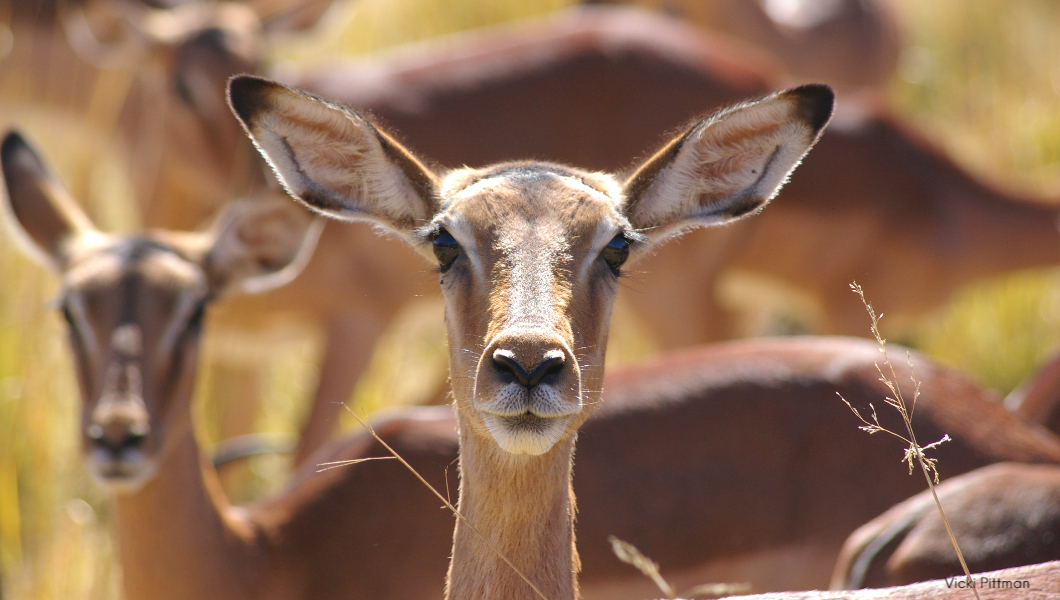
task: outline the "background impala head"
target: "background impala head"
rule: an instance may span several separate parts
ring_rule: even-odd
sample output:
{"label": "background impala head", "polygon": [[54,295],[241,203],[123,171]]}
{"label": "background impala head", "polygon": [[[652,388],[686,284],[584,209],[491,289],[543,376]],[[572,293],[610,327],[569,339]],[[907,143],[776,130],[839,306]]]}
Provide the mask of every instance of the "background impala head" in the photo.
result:
{"label": "background impala head", "polygon": [[833,95],[826,86],[804,86],[723,111],[692,126],[621,182],[613,176],[547,163],[521,162],[436,174],[370,121],[355,112],[260,78],[237,77],[229,84],[232,107],[289,192],[312,209],[337,219],[373,221],[403,235],[415,248],[438,261],[449,334],[450,360],[456,401],[467,426],[512,453],[543,454],[576,429],[599,394],[610,310],[623,264],[655,243],[691,226],[724,223],[751,214],[770,200],[814,141],[832,113]]}
{"label": "background impala head", "polygon": [[31,253],[63,278],[57,302],[67,322],[83,401],[82,429],[83,446],[91,473],[104,483],[121,491],[134,491],[150,479],[170,440],[190,425],[187,406],[174,406],[174,399],[188,400],[194,379],[200,331],[206,303],[217,296],[237,290],[255,291],[283,283],[295,275],[311,251],[319,228],[272,198],[245,199],[226,210],[208,231],[196,233],[153,231],[138,235],[105,234],[97,229],[37,154],[18,133],[12,132],[3,139],[0,156],[8,196],[4,206],[5,220]]}

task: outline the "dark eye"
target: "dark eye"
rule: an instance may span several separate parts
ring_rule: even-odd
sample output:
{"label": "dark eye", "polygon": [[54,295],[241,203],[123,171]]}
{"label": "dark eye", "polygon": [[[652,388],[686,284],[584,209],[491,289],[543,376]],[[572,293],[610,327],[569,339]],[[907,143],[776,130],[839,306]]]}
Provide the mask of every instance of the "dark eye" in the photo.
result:
{"label": "dark eye", "polygon": [[437,233],[433,239],[433,247],[434,253],[439,262],[442,272],[446,272],[460,254],[460,246],[452,235],[443,229]]}
{"label": "dark eye", "polygon": [[620,272],[620,267],[628,260],[630,242],[626,238],[624,234],[619,234],[612,239],[603,250],[601,255],[613,273],[617,276]]}
{"label": "dark eye", "polygon": [[186,331],[197,331],[201,330],[205,313],[206,304],[208,299],[204,298],[198,302],[187,320]]}
{"label": "dark eye", "polygon": [[63,301],[59,306],[63,317],[67,324],[71,327],[75,327],[74,318],[67,302]]}

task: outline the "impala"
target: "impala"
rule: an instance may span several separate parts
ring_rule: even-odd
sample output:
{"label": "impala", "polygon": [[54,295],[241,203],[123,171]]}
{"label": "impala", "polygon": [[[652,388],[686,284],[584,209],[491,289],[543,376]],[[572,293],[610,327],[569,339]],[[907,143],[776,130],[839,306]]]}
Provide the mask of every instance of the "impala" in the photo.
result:
{"label": "impala", "polygon": [[[13,223],[40,257],[63,274],[63,306],[69,308],[72,348],[81,382],[97,382],[84,392],[82,433],[88,463],[111,492],[127,598],[268,598],[270,589],[308,598],[416,599],[441,595],[454,520],[400,465],[373,461],[315,474],[303,469],[281,492],[247,508],[230,507],[191,430],[190,393],[200,333],[196,332],[203,280],[234,287],[247,276],[275,285],[283,281],[265,274],[281,267],[294,250],[305,219],[261,200],[237,205],[207,234],[106,235],[94,229],[19,137],[10,137],[2,154]],[[806,339],[744,341],[665,356],[606,377],[606,402],[581,429],[574,489],[581,505],[578,540],[584,597],[637,600],[655,593],[651,583],[613,557],[607,537],[616,534],[662,562],[664,575],[682,589],[710,581],[747,581],[760,591],[825,587],[842,541],[856,527],[915,492],[919,482],[891,464],[896,448],[879,438],[865,439],[834,395],[837,390],[861,408],[885,394],[874,373],[875,345],[864,340]],[[928,437],[947,432],[956,440],[945,448],[943,474],[959,473],[999,460],[1060,463],[1060,443],[1000,409],[994,396],[960,375],[914,356],[915,372],[923,381],[916,425]],[[456,489],[457,427],[451,410],[440,408],[401,411],[373,421],[376,431],[439,490]],[[387,455],[366,433],[334,442],[311,462],[354,460]],[[99,298],[122,298],[124,319],[117,319]],[[179,373],[180,383],[160,390],[155,374]],[[74,265],[66,253],[72,248],[85,252]],[[201,253],[228,259],[202,262]],[[301,261],[280,270],[291,276]],[[252,249],[239,240],[259,240]]]}
{"label": "impala", "polygon": [[1053,432],[1060,433],[1060,382],[1060,355],[1054,354],[1044,361],[1035,372],[1020,383],[1004,400],[1004,405],[1019,416],[1032,422],[1041,424]]}
{"label": "impala", "polygon": [[[936,491],[970,570],[979,572],[1060,559],[1060,466],[1002,463],[979,469],[945,481]],[[855,531],[846,542],[838,560],[831,587],[847,589],[895,585],[964,575],[930,492],[924,492],[899,504]]]}
{"label": "impala", "polygon": [[901,37],[897,17],[889,0],[780,1],[772,0],[717,0],[710,2],[691,0],[580,0],[584,4],[630,4],[663,10],[708,30],[734,36],[769,51],[783,61],[785,67],[799,79],[828,82],[842,92],[863,90],[884,91],[896,70],[901,48]]}

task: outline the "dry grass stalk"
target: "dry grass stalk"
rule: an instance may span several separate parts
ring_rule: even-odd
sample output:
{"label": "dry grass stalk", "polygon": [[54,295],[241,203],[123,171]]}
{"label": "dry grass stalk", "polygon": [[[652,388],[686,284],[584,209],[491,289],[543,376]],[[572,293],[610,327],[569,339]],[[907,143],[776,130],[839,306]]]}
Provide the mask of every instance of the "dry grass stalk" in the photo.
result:
{"label": "dry grass stalk", "polygon": [[393,457],[399,461],[429,490],[442,501],[445,506],[477,535],[481,538],[486,545],[492,550],[543,600],[549,599],[529,580],[527,576],[490,542],[488,538],[483,534],[452,505],[449,500],[436,490],[408,463],[380,437],[368,423],[357,415],[343,402],[343,407],[352,415],[354,419],[372,435],[374,439],[382,445]]}
{"label": "dry grass stalk", "polygon": [[964,556],[952,531],[934,487],[940,481],[936,466],[937,459],[929,459],[924,452],[950,440],[947,434],[935,442],[922,447],[916,440],[912,425],[912,419],[919,393],[920,383],[915,379],[912,362],[907,352],[907,363],[910,369],[910,378],[914,387],[912,402],[908,404],[898,383],[898,377],[886,350],[886,341],[881,335],[879,329],[879,321],[883,314],[877,315],[871,305],[867,300],[861,286],[854,282],[849,286],[859,297],[871,318],[871,331],[879,347],[888,375],[877,361],[876,367],[880,375],[880,380],[890,391],[892,395],[885,397],[885,402],[899,412],[905,425],[908,437],[884,427],[880,424],[874,407],[870,403],[871,421],[866,419],[850,402],[837,393],[843,401],[864,425],[858,428],[871,434],[885,432],[908,444],[903,460],[907,463],[911,475],[915,464],[919,464],[932,495],[950,540],[965,573],[969,588],[977,600],[979,596],[974,586]]}
{"label": "dry grass stalk", "polygon": [[393,456],[388,457],[373,457],[358,459],[345,460],[320,463],[317,464],[318,468],[316,472],[319,473],[332,469],[351,465],[374,460],[391,460],[397,458]]}
{"label": "dry grass stalk", "polygon": [[637,568],[642,574],[651,579],[665,596],[669,599],[703,597],[716,597],[744,593],[750,590],[750,584],[742,583],[738,584],[716,583],[699,585],[678,594],[673,586],[662,577],[657,563],[648,558],[633,545],[614,536],[609,536],[608,539],[612,546],[612,550],[618,559]]}

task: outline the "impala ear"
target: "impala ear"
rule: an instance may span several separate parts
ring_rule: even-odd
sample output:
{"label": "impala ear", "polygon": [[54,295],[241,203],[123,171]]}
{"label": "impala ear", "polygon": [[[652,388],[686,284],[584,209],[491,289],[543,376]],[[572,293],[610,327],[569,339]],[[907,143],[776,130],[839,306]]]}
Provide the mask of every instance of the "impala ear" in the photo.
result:
{"label": "impala ear", "polygon": [[673,140],[637,169],[624,185],[626,201],[624,210],[632,225],[654,241],[659,241],[686,228],[727,223],[758,211],[775,196],[790,174],[817,140],[832,114],[834,95],[829,87],[820,84],[803,86],[774,94],[759,100],[731,107],[697,123]]}
{"label": "impala ear", "polygon": [[229,101],[233,110],[288,192],[313,210],[338,219],[373,221],[405,235],[432,218],[438,208],[434,193],[437,178],[406,149],[360,114],[274,82],[250,76],[237,76],[229,81]]}
{"label": "impala ear", "polygon": [[220,214],[206,235],[212,243],[206,252],[203,261],[214,293],[218,295],[236,292],[247,293],[258,293],[284,285],[292,280],[300,273],[311,258],[325,221],[300,209],[276,191],[234,202]]}
{"label": "impala ear", "polygon": [[295,2],[278,3],[272,0],[254,0],[250,5],[260,16],[266,30],[271,33],[303,31],[315,26],[326,16],[336,3],[335,0],[299,0]]}
{"label": "impala ear", "polygon": [[98,231],[66,189],[33,148],[17,131],[10,131],[0,145],[0,161],[7,193],[3,207],[4,219],[27,253],[37,261],[58,272],[68,263],[71,242],[79,236]]}

